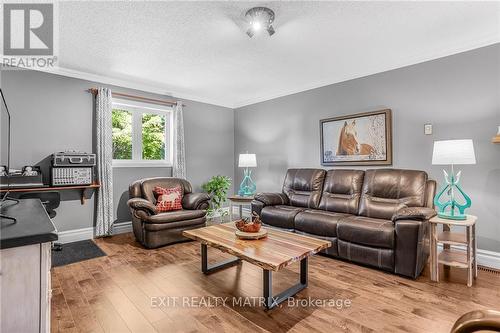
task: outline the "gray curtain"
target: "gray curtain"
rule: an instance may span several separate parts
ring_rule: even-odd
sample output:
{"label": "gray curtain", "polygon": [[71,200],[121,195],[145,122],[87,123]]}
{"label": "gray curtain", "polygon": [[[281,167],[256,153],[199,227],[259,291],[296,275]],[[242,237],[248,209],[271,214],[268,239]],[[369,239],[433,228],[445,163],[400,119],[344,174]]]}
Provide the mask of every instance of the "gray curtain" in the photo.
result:
{"label": "gray curtain", "polygon": [[184,136],[183,113],[183,109],[182,102],[179,100],[174,108],[173,119],[173,127],[174,131],[173,136],[174,143],[173,144],[173,177],[179,178],[186,179],[186,170],[185,151]]}
{"label": "gray curtain", "polygon": [[112,94],[110,89],[104,88],[99,88],[96,97],[96,137],[97,169],[97,176],[101,186],[97,193],[97,209],[95,234],[97,237],[102,236],[107,236],[112,234],[113,224],[113,188],[112,179],[113,175],[112,162],[113,158],[112,151]]}

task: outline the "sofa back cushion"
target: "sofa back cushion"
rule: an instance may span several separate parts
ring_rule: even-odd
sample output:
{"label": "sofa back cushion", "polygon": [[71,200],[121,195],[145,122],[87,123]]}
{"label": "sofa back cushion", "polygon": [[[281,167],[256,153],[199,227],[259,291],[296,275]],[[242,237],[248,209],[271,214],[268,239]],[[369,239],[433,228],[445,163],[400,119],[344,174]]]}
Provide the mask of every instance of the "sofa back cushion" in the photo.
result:
{"label": "sofa back cushion", "polygon": [[339,169],[337,170],[331,170],[327,171],[322,192],[321,200],[319,205],[319,209],[335,212],[350,214],[358,214],[358,208],[364,176],[364,171],[360,170],[347,170]]}
{"label": "sofa back cushion", "polygon": [[186,180],[177,178],[169,177],[157,177],[153,178],[147,178],[139,180],[133,183],[129,187],[129,198],[137,197],[141,197],[155,204],[156,204],[156,197],[154,193],[155,187],[169,188],[173,188],[179,186],[183,189],[183,194],[187,194],[192,192],[192,188],[190,183]]}
{"label": "sofa back cushion", "polygon": [[321,169],[288,169],[284,182],[283,188],[283,192],[289,199],[289,205],[300,207],[317,208],[318,207],[325,177],[326,171]]}
{"label": "sofa back cushion", "polygon": [[372,169],[365,172],[359,211],[359,215],[375,218],[386,219],[391,219],[393,214],[399,209],[405,207],[420,207],[425,205],[427,173],[423,171],[414,170],[392,169]]}
{"label": "sofa back cushion", "polygon": [[155,187],[153,191],[156,199],[156,208],[158,212],[162,212],[173,211],[182,209],[182,205],[183,189],[179,185],[172,188],[164,188],[159,186]]}

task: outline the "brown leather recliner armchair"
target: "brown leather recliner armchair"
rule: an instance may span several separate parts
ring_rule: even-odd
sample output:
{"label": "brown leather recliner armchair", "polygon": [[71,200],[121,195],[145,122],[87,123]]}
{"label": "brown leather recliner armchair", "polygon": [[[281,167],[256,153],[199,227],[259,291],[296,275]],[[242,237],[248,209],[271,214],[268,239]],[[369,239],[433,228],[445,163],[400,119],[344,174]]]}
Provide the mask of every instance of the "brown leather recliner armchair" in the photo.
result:
{"label": "brown leather recliner armchair", "polygon": [[[192,187],[190,183],[183,179],[167,177],[158,177],[156,178],[147,178],[136,181],[129,186],[129,199],[127,203],[130,209],[132,217],[133,231],[136,238],[141,244],[147,248],[155,248],[170,244],[189,240],[182,235],[182,231],[201,227],[205,225],[206,219],[206,212],[210,198],[208,194],[204,193],[192,193]],[[182,210],[171,211],[158,213],[155,205],[156,201],[153,191],[156,186],[167,188],[171,188],[179,186],[183,189]]]}

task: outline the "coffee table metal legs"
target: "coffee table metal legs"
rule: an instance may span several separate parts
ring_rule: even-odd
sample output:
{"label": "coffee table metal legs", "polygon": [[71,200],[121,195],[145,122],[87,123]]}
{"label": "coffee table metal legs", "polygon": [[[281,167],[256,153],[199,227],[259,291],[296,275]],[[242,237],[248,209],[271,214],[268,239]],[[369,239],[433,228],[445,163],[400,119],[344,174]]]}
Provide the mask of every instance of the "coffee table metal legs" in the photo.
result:
{"label": "coffee table metal legs", "polygon": [[[280,293],[274,296],[272,292],[272,271],[263,269],[263,290],[265,306],[268,310],[275,307],[288,298],[293,296],[308,286],[308,256],[300,261],[300,282]],[[201,244],[201,257],[202,272],[205,274],[209,274],[216,271],[239,264],[242,259],[231,259],[212,265],[208,265],[208,260],[207,245]]]}
{"label": "coffee table metal legs", "polygon": [[307,287],[308,281],[308,258],[306,257],[300,261],[300,282],[297,284],[274,296],[272,292],[272,271],[264,269],[263,272],[263,281],[264,295],[265,305],[268,310],[273,308],[288,298],[293,296],[300,291]]}
{"label": "coffee table metal legs", "polygon": [[239,264],[242,260],[237,258],[235,259],[231,259],[212,265],[208,265],[207,245],[203,244],[201,244],[201,257],[202,272],[205,274],[209,274],[216,271],[229,267]]}

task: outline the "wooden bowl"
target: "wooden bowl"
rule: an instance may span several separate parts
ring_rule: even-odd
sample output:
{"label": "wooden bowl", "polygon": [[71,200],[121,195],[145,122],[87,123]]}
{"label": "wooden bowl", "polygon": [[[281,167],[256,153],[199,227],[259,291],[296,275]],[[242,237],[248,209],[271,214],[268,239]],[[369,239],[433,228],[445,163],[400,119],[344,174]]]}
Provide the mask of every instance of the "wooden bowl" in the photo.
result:
{"label": "wooden bowl", "polygon": [[260,231],[262,225],[260,221],[254,222],[247,222],[243,220],[237,220],[239,221],[235,221],[235,225],[239,231],[245,232],[248,233],[256,233]]}

